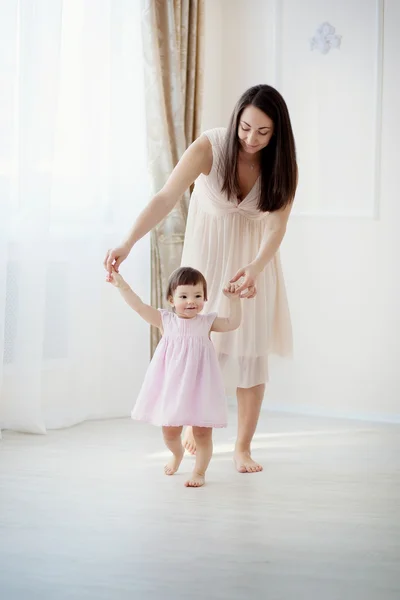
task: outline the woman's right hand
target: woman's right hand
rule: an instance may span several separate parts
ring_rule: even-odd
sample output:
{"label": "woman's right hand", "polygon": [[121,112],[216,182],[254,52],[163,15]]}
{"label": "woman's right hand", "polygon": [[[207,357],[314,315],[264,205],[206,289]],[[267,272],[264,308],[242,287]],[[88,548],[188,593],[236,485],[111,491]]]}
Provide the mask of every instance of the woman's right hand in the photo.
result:
{"label": "woman's right hand", "polygon": [[126,244],[108,250],[103,264],[105,268],[111,277],[113,269],[118,273],[119,267],[122,262],[127,258],[130,252],[131,248]]}

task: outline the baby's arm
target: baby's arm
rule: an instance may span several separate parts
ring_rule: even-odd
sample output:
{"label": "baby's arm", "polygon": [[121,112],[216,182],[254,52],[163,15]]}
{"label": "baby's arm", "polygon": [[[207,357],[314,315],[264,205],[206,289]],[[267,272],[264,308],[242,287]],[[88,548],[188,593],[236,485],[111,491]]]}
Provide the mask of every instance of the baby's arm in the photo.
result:
{"label": "baby's arm", "polygon": [[228,317],[225,318],[217,317],[214,321],[210,331],[219,332],[227,332],[235,330],[240,326],[242,315],[241,303],[240,296],[236,292],[237,286],[234,284],[229,284],[224,288],[223,292],[230,300],[230,313]]}
{"label": "baby's arm", "polygon": [[161,313],[156,309],[146,304],[137,296],[120,274],[115,271],[113,271],[111,275],[107,277],[107,281],[119,289],[121,295],[127,304],[144,319],[148,323],[161,329],[162,327],[162,320]]}

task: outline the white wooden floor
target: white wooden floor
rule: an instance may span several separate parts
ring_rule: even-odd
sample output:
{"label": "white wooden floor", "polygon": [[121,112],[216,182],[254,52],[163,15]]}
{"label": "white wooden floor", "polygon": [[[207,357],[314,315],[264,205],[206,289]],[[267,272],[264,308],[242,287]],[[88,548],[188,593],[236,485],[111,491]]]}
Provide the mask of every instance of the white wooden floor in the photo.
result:
{"label": "white wooden floor", "polygon": [[209,471],[208,483],[203,489],[187,489],[182,485],[193,464],[191,458],[186,458],[181,473],[169,479],[162,473],[165,456],[159,430],[127,419],[88,423],[66,430],[49,432],[47,436],[28,436],[5,431],[0,446],[0,599],[5,600],[167,600],[171,599],[242,600],[400,600],[400,427],[263,413],[254,456],[266,466],[262,474],[240,475],[234,471],[230,453],[235,433],[234,413],[230,429],[215,432],[215,455]]}

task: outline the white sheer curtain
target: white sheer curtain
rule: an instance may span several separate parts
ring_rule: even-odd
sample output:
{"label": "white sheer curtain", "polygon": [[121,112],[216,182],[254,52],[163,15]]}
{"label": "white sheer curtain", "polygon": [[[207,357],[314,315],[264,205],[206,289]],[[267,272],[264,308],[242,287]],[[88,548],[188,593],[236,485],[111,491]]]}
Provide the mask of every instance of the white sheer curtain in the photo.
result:
{"label": "white sheer curtain", "polygon": [[[64,427],[87,419],[129,415],[149,357],[149,330],[122,302],[116,290],[105,283],[102,261],[107,247],[118,240],[148,199],[142,53],[140,27],[140,0],[1,0],[0,6],[0,427],[43,434],[47,428]],[[134,250],[123,271],[139,293],[147,299],[149,292],[149,250],[147,240]]]}

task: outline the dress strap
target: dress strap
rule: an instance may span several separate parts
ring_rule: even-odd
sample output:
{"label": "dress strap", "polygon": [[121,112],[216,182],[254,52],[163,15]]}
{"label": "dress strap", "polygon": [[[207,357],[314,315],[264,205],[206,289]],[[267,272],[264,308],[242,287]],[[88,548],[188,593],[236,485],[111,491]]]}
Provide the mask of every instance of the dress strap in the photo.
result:
{"label": "dress strap", "polygon": [[212,147],[213,161],[212,171],[217,172],[222,155],[226,134],[226,128],[215,128],[207,130],[202,133],[208,138],[210,142]]}
{"label": "dress strap", "polygon": [[217,127],[219,128],[210,129],[203,132],[203,133],[209,140],[212,146],[221,147],[223,147],[225,141],[226,133],[227,132],[226,128],[221,127]]}

